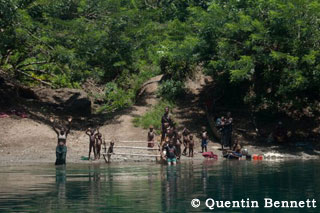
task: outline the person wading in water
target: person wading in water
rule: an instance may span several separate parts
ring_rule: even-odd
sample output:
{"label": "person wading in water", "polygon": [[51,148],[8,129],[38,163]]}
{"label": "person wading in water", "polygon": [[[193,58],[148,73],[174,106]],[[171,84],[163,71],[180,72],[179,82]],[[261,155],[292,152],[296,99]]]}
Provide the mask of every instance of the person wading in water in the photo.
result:
{"label": "person wading in water", "polygon": [[172,140],[171,140],[168,145],[167,144],[164,148],[166,154],[165,158],[163,155],[163,158],[167,160],[168,165],[176,165],[177,159],[177,151],[175,146],[174,145]]}
{"label": "person wading in water", "polygon": [[57,128],[55,123],[53,117],[50,117],[50,122],[53,123],[53,129],[56,133],[57,134],[58,142],[56,149],[56,160],[55,165],[61,165],[66,164],[66,157],[67,151],[66,140],[71,128],[72,117],[69,117],[68,120],[68,125],[66,129],[65,128],[61,128],[60,130]]}

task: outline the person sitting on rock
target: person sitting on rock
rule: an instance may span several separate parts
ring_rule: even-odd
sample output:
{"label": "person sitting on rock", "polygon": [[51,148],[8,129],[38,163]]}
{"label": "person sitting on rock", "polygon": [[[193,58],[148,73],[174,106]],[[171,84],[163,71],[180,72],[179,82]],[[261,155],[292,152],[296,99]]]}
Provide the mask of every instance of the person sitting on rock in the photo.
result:
{"label": "person sitting on rock", "polygon": [[242,152],[241,153],[242,147],[239,141],[237,139],[234,144],[232,149],[233,153],[239,156],[240,156]]}
{"label": "person sitting on rock", "polygon": [[236,140],[231,150],[223,150],[223,155],[226,156],[228,157],[226,158],[237,159],[238,159],[242,157],[242,147],[239,141],[237,140]]}

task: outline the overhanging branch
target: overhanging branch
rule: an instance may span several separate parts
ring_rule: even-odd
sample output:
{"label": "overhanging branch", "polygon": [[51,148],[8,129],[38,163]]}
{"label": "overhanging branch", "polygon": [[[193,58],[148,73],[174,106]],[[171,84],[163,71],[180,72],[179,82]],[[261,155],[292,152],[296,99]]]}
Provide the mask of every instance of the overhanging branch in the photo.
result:
{"label": "overhanging branch", "polygon": [[54,86],[50,83],[42,80],[35,77],[30,74],[24,72],[20,70],[14,70],[24,75],[37,81],[43,84],[48,86],[52,87]]}

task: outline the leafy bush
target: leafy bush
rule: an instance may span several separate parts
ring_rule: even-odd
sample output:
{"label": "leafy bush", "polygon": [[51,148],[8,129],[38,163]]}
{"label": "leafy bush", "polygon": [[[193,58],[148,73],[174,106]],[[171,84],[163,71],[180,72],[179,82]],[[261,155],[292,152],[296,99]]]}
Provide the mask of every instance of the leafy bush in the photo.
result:
{"label": "leafy bush", "polygon": [[171,79],[172,80],[167,80],[162,83],[161,84],[158,90],[158,95],[159,95],[164,98],[169,100],[173,100],[180,96],[184,94],[185,90],[184,82],[180,81],[175,81]]}
{"label": "leafy bush", "polygon": [[149,128],[150,125],[153,125],[155,130],[158,132],[161,130],[161,119],[164,113],[164,108],[169,105],[170,109],[174,108],[175,105],[172,102],[164,100],[161,100],[159,103],[154,106],[147,112],[142,116],[136,117],[133,121],[134,125],[137,127],[141,127],[145,129]]}
{"label": "leafy bush", "polygon": [[110,82],[106,84],[105,90],[106,90],[104,98],[103,96],[104,102],[103,106],[97,110],[98,113],[105,112],[116,111],[114,110],[120,109],[131,106],[135,102],[136,94],[140,89],[144,82],[145,82],[152,77],[158,74],[159,70],[152,65],[147,65],[143,63],[138,65],[140,69],[135,73],[129,73],[128,71],[124,71],[114,82]]}
{"label": "leafy bush", "polygon": [[117,84],[113,82],[111,82],[106,84],[105,104],[97,110],[98,112],[107,111],[105,112],[110,112],[130,106],[133,104],[132,99],[132,98],[134,95],[132,90],[127,91],[123,90],[125,89],[119,88]]}

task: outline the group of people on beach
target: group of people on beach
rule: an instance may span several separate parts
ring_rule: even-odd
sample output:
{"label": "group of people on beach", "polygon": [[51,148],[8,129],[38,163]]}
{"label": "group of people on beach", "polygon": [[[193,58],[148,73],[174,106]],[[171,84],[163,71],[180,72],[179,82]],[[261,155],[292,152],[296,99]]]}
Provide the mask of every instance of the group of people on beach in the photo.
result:
{"label": "group of people on beach", "polygon": [[[52,117],[50,117],[50,121],[53,125],[52,126],[53,129],[57,135],[58,143],[56,147],[56,160],[55,165],[61,165],[66,164],[67,147],[66,144],[67,137],[70,132],[72,120],[72,116],[67,119],[68,123],[66,128],[64,127],[58,128],[56,124],[56,123]],[[102,143],[104,143],[103,138],[102,140],[102,135],[99,131],[99,128],[95,129],[88,128],[85,132],[89,137],[89,151],[88,158],[90,161],[90,157],[92,150],[94,155],[94,160],[99,159],[100,159],[101,149]]]}
{"label": "group of people on beach", "polygon": [[[192,157],[194,156],[194,150],[195,142],[193,134],[186,128],[183,129],[182,132],[177,132],[176,125],[171,116],[169,112],[169,107],[166,107],[164,114],[161,119],[161,131],[160,150],[161,156],[163,160],[167,161],[168,165],[175,165],[177,161],[181,158],[181,155]],[[201,136],[201,142],[202,152],[207,152],[208,139],[208,135],[205,127],[202,127]],[[150,126],[148,134],[148,147],[153,147],[154,145],[155,135],[154,131],[153,126]],[[184,147],[183,152],[181,148],[182,143]]]}
{"label": "group of people on beach", "polygon": [[226,116],[222,116],[221,118],[217,118],[216,122],[216,126],[219,131],[221,135],[221,141],[222,151],[226,147],[232,148],[232,139],[233,123],[233,119],[230,112],[228,112]]}
{"label": "group of people on beach", "polygon": [[[229,111],[226,115],[216,119],[216,121],[215,125],[219,132],[220,132],[221,138],[221,148],[223,157],[230,159],[238,159],[242,157],[244,155],[248,156],[247,150],[242,150],[242,145],[241,145],[239,140],[232,140],[233,126],[233,119],[230,112]],[[227,146],[230,149],[226,149]]]}
{"label": "group of people on beach", "polygon": [[94,155],[94,160],[100,159],[100,156],[102,143],[105,143],[102,138],[102,134],[99,132],[99,128],[95,129],[88,128],[85,133],[89,136],[89,149],[88,160],[90,160],[90,157],[92,150]]}
{"label": "group of people on beach", "polygon": [[[192,157],[194,156],[194,151],[195,141],[194,136],[186,127],[180,132],[177,131],[176,126],[169,111],[169,107],[166,107],[163,115],[161,119],[161,136],[159,148],[162,159],[166,161],[170,165],[174,165],[181,157],[181,155]],[[227,113],[227,115],[217,119],[216,122],[216,126],[219,130],[221,134],[221,142],[222,150],[225,150],[225,146],[230,148],[230,150],[226,152],[238,156],[241,151],[241,145],[237,142],[232,145],[232,130],[233,120],[230,113]],[[56,160],[55,164],[58,165],[65,164],[67,151],[66,140],[71,128],[72,117],[67,118],[68,123],[66,127],[58,128],[52,117],[50,119],[53,129],[57,133],[58,143],[56,149]],[[85,132],[89,139],[89,149],[88,160],[90,160],[92,151],[94,155],[94,160],[100,159],[101,149],[102,144],[106,142],[102,139],[102,135],[99,131],[99,129],[88,128]],[[208,133],[205,126],[203,126],[199,135],[201,139],[201,153],[208,153]],[[154,148],[156,136],[153,126],[150,126],[147,137],[147,147],[151,149]],[[112,153],[114,142],[111,142],[108,152]],[[181,145],[184,146],[182,151]]]}
{"label": "group of people on beach", "polygon": [[[161,141],[160,145],[161,153],[162,158],[167,161],[168,165],[175,165],[182,155],[193,157],[194,155],[194,150],[195,142],[193,134],[185,127],[180,133],[176,129],[175,124],[169,112],[169,107],[166,107],[163,115],[161,121]],[[230,159],[236,159],[241,158],[243,154],[247,155],[247,153],[243,153],[242,146],[237,139],[233,144],[232,139],[233,123],[233,119],[229,111],[226,115],[216,119],[215,127],[219,130],[221,137],[221,148],[223,156]],[[208,133],[205,126],[203,126],[199,135],[201,142],[201,152],[204,157],[215,155],[211,152],[208,152],[207,146],[209,141],[208,138]],[[148,134],[148,147],[150,143],[153,148],[154,140],[154,131],[151,125]],[[181,144],[185,145],[183,151],[181,151]]]}

